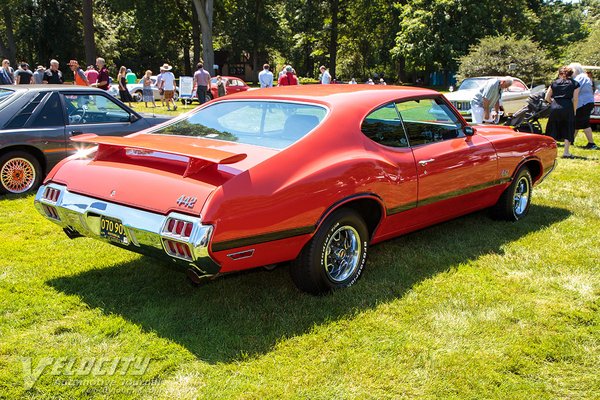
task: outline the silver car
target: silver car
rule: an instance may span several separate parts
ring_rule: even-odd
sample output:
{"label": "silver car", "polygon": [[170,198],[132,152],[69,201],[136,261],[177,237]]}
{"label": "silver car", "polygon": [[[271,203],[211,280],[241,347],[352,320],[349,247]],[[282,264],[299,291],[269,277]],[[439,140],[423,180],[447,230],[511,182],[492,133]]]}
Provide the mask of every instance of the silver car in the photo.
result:
{"label": "silver car", "polygon": [[[139,102],[143,101],[143,84],[141,78],[138,83],[132,84],[127,84],[127,88],[135,102]],[[151,86],[155,100],[160,100],[160,95],[158,87],[156,85],[157,76],[151,76],[152,85]],[[120,98],[119,92],[119,88],[118,84],[114,80],[109,89],[109,93],[116,98]],[[174,97],[174,100],[177,101],[179,96],[179,88],[176,86]]]}
{"label": "silver car", "polygon": [[[487,76],[481,77],[468,78],[462,81],[459,87],[456,91],[445,94],[446,98],[453,104],[466,119],[471,120],[471,101],[475,95],[485,83],[491,79],[500,79],[504,77]],[[505,89],[502,95],[501,104],[504,115],[512,115],[526,104],[528,98],[531,94],[540,92],[546,89],[542,84],[531,89],[520,79],[512,77],[513,83],[509,88]]]}

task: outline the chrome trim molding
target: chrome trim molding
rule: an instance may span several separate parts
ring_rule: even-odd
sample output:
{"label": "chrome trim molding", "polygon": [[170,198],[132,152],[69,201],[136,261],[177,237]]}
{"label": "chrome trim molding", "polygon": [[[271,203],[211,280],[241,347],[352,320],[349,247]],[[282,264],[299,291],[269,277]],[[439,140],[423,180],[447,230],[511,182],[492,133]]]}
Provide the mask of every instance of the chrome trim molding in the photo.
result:
{"label": "chrome trim molding", "polygon": [[[201,223],[201,218],[175,212],[170,213],[166,216],[69,192],[66,186],[50,183],[39,188],[34,201],[35,207],[43,216],[70,232],[104,241],[122,248],[153,257],[173,261],[188,267],[192,265],[208,275],[219,273],[220,267],[209,255],[208,247],[213,231],[213,225],[205,225]],[[125,228],[128,244],[122,244],[100,236],[100,221],[103,216],[120,220]],[[171,217],[193,224],[192,230],[189,237],[171,234],[165,227],[167,222]],[[164,246],[164,240],[169,240],[182,243],[190,247],[192,260],[176,257],[169,254]],[[52,202],[42,198],[48,186],[61,192],[57,201]],[[45,211],[43,206],[50,206],[54,208],[60,220],[49,217]]]}

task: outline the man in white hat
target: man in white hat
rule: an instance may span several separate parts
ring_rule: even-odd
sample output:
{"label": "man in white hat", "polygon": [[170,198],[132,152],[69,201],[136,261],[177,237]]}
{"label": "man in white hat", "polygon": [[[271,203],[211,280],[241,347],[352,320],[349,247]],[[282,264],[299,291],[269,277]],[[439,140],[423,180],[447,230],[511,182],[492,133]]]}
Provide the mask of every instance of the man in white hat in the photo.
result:
{"label": "man in white hat", "polygon": [[167,108],[170,112],[171,109],[170,104],[173,103],[173,110],[177,110],[177,106],[175,102],[174,96],[175,90],[175,76],[171,71],[172,67],[167,64],[163,64],[162,71],[163,69],[161,83],[158,89],[162,89],[165,103],[166,101]]}

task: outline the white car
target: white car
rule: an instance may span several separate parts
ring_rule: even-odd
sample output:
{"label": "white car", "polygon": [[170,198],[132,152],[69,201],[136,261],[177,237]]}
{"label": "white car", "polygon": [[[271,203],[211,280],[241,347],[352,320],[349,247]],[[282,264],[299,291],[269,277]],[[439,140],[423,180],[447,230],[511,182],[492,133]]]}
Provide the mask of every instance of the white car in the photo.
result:
{"label": "white car", "polygon": [[[480,88],[490,79],[499,79],[504,77],[486,76],[488,77],[476,77],[464,79],[459,86],[458,90],[445,94],[446,98],[453,104],[466,119],[471,120],[471,100]],[[521,80],[513,77],[513,83],[509,88],[505,89],[502,95],[501,104],[504,115],[511,115],[527,104],[528,97],[532,94],[546,90],[544,85],[539,85],[531,89]]]}
{"label": "white car", "polygon": [[[135,102],[139,102],[143,101],[143,89],[142,78],[137,83],[133,84],[127,84],[127,87],[132,97]],[[119,93],[119,84],[114,80],[110,87],[109,92],[112,96],[116,98],[120,98]],[[152,85],[151,86],[154,96],[154,100],[160,100],[160,94],[157,86],[156,85],[156,76],[151,76]],[[177,101],[179,96],[179,89],[176,85],[176,88],[174,96],[174,100]]]}

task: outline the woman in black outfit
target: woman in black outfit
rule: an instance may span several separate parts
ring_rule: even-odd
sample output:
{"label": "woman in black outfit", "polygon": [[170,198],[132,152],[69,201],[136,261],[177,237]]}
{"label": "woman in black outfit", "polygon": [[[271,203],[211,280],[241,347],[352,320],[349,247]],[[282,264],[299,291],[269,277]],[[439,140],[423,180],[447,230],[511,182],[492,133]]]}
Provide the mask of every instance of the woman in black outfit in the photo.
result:
{"label": "woman in black outfit", "polygon": [[132,97],[127,88],[126,73],[127,68],[125,66],[121,66],[117,77],[117,81],[119,86],[119,92],[120,98],[122,102],[127,102],[130,108],[132,100],[133,101]]}
{"label": "woman in black outfit", "polygon": [[572,79],[573,71],[570,67],[561,67],[558,72],[558,79],[553,81],[547,92],[545,98],[546,102],[551,103],[551,110],[548,121],[546,130],[546,134],[553,137],[556,141],[564,140],[564,147],[563,158],[575,158],[568,150],[574,140],[575,126],[575,111],[577,108],[577,103],[579,91],[579,83]]}

